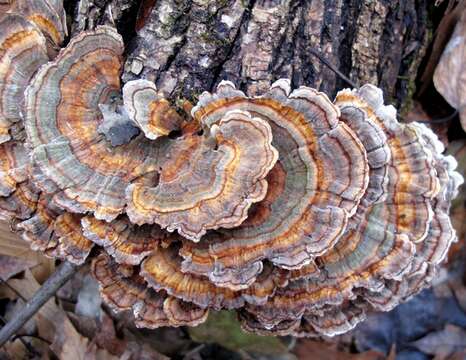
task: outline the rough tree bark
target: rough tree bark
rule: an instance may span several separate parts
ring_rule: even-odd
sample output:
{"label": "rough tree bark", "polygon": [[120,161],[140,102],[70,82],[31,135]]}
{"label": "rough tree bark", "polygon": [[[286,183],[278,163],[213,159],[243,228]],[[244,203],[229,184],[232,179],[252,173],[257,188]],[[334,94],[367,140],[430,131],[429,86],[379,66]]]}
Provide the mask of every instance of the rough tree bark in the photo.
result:
{"label": "rough tree bark", "polygon": [[382,86],[388,99],[400,106],[405,104],[410,97],[419,64],[425,51],[429,33],[428,0],[158,0],[68,0],[67,8],[71,16],[74,33],[104,23],[114,22],[124,36],[127,47],[127,59],[123,76],[124,81],[141,77],[155,81],[156,85],[174,100],[181,97],[193,100],[204,90],[212,90],[221,79],[229,79],[251,95],[259,94],[280,76],[290,78],[294,87],[301,85],[313,86],[333,96],[339,89],[349,86],[310,52],[319,51],[326,59],[357,84],[372,83]]}

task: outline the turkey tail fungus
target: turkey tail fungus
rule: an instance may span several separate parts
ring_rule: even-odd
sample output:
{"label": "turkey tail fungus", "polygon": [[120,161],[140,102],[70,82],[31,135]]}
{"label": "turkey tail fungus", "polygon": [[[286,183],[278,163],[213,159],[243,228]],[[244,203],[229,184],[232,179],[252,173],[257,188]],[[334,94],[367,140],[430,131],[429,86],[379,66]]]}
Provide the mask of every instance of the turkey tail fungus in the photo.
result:
{"label": "turkey tail fungus", "polygon": [[209,312],[227,309],[236,311],[244,329],[262,334],[306,336],[341,334],[355,327],[370,310],[388,311],[430,284],[456,236],[449,217],[449,206],[463,180],[456,171],[456,159],[443,155],[444,148],[432,130],[418,123],[403,124],[397,121],[395,107],[384,104],[382,91],[373,85],[339,91],[334,102],[325,94],[305,85],[292,91],[289,80],[279,79],[259,96],[250,97],[229,81],[221,81],[213,93],[203,92],[190,114],[180,112],[149,80],[134,80],[121,85],[125,44],[115,28],[104,26],[77,34],[56,54],[49,48],[62,46],[67,33],[62,9],[56,1],[42,8],[34,1],[18,1],[0,21],[0,217],[13,222],[32,248],[47,255],[80,264],[90,259],[104,301],[115,311],[131,311],[137,327],[195,326],[206,320]]}

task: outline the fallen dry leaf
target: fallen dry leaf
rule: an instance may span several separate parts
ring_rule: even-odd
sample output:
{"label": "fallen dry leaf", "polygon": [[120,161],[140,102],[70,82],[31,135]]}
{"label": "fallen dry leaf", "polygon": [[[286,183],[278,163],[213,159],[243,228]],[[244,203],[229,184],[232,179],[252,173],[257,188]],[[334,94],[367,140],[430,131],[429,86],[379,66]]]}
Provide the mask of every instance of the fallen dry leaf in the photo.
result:
{"label": "fallen dry leaf", "polygon": [[[449,3],[435,32],[431,47],[431,51],[426,65],[422,70],[422,74],[420,77],[420,87],[418,95],[424,94],[428,88],[432,81],[432,79],[435,69],[448,42],[461,15],[461,12],[465,2],[464,0],[457,1],[455,0],[449,0]],[[436,1],[440,4],[443,0],[441,1]]]}
{"label": "fallen dry leaf", "polygon": [[[134,342],[138,345],[141,346],[145,344],[161,353],[171,357],[175,357],[188,351],[193,344],[193,341],[187,336],[183,328],[178,328],[164,327],[152,330],[143,329],[139,330],[135,329],[133,323],[129,323],[129,318],[119,318],[116,324],[116,329],[119,329],[123,334],[125,339],[131,342],[127,346]],[[132,346],[135,347],[134,343]]]}
{"label": "fallen dry leaf", "polygon": [[25,241],[16,233],[12,232],[9,224],[3,221],[0,221],[0,254],[26,259],[30,256],[28,253],[31,252],[29,244]]}
{"label": "fallen dry leaf", "polygon": [[0,359],[14,359],[12,360],[19,359],[27,359],[29,354],[28,353],[25,346],[24,346],[19,339],[16,340],[7,342],[2,348],[3,351],[0,351]]}
{"label": "fallen dry leaf", "polygon": [[55,264],[53,259],[47,258],[39,252],[34,251],[30,249],[30,244],[25,241],[16,233],[11,232],[10,225],[4,221],[0,221],[0,255],[4,255],[17,258],[26,261],[34,262],[35,264],[31,269],[34,276],[39,282],[45,281],[55,269]]}
{"label": "fallen dry leaf", "polygon": [[102,301],[99,290],[99,286],[96,280],[89,274],[82,279],[82,285],[77,297],[77,301],[75,311],[76,315],[85,316],[93,318],[99,318],[101,311],[101,305]]}
{"label": "fallen dry leaf", "polygon": [[169,360],[170,358],[157,352],[153,349],[147,344],[142,343],[130,342],[127,346],[125,352],[120,356],[119,360]]}
{"label": "fallen dry leaf", "polygon": [[78,332],[84,336],[89,338],[93,338],[98,332],[99,328],[97,320],[89,317],[77,315],[72,312],[67,312],[68,317]]}
{"label": "fallen dry leaf", "polygon": [[370,351],[354,354],[338,350],[336,343],[326,343],[321,341],[317,341],[309,339],[304,339],[299,341],[295,348],[293,349],[293,353],[301,360],[313,359],[326,360],[332,360],[336,359],[341,360],[379,360],[386,359],[385,355],[376,351]]}
{"label": "fallen dry leaf", "polygon": [[102,312],[101,321],[97,334],[96,332],[95,340],[98,345],[102,348],[108,350],[111,354],[116,355],[120,355],[124,353],[127,346],[127,341],[123,339],[118,338],[115,329],[113,321],[103,310]]}
{"label": "fallen dry leaf", "polygon": [[461,350],[463,351],[456,352],[448,357],[448,360],[462,360],[466,359],[466,350]]}
{"label": "fallen dry leaf", "polygon": [[424,353],[429,355],[433,355],[439,360],[448,358],[449,356],[466,348],[466,331],[458,326],[447,324],[443,330],[431,333],[420,339],[410,344]]}
{"label": "fallen dry leaf", "polygon": [[58,290],[57,295],[59,298],[64,299],[71,303],[76,304],[78,300],[79,295],[85,285],[85,280],[90,272],[90,264],[85,264],[79,268],[79,269],[71,279]]}
{"label": "fallen dry leaf", "polygon": [[92,342],[88,339],[80,334],[74,327],[64,312],[62,315],[62,320],[56,324],[57,327],[54,340],[50,348],[59,359],[93,360],[107,360],[120,359],[117,357],[112,355],[105,350],[98,347],[96,343]]}
{"label": "fallen dry leaf", "polygon": [[[428,359],[421,351],[411,345],[411,343],[423,338],[433,331],[444,328],[446,324],[453,324],[460,327],[466,327],[466,315],[458,304],[451,290],[447,291],[443,290],[439,292],[428,288],[407,302],[386,313],[370,313],[365,322],[359,324],[353,332],[355,350],[361,352],[371,350],[376,350],[388,355],[394,343],[396,346],[396,359]],[[463,275],[459,272],[458,276]]]}
{"label": "fallen dry leaf", "polygon": [[397,353],[396,348],[396,344],[393,344],[387,357],[386,360],[396,360],[396,355]]}
{"label": "fallen dry leaf", "polygon": [[[39,335],[47,340],[52,341],[54,336],[56,324],[61,322],[62,314],[64,314],[62,309],[58,307],[52,298],[43,306],[40,309],[34,318],[36,321]],[[40,287],[40,285],[33,275],[29,270],[26,270],[23,278],[19,279],[9,279],[8,284],[18,292],[25,299],[30,299]]]}
{"label": "fallen dry leaf", "polygon": [[448,282],[448,284],[451,290],[452,290],[456,300],[457,300],[458,304],[465,313],[466,311],[466,288],[463,282],[463,278],[457,278],[452,280]]}
{"label": "fallen dry leaf", "polygon": [[3,281],[7,281],[7,280],[25,270],[37,265],[37,262],[33,260],[27,260],[13,257],[0,254],[0,277]]}
{"label": "fallen dry leaf", "polygon": [[452,36],[447,45],[442,55],[434,74],[434,84],[437,89],[451,106],[458,110],[462,126],[466,131],[466,40],[466,9],[463,8],[463,12],[461,17],[456,26]]}
{"label": "fallen dry leaf", "polygon": [[128,331],[124,331],[122,336],[118,336],[114,322],[110,316],[105,311],[101,311],[101,315],[98,324],[94,318],[81,315],[79,316],[72,313],[66,313],[74,327],[81,335],[93,340],[98,347],[105,350],[110,354],[117,357],[121,360],[168,360],[169,358],[154,350],[146,341],[142,341],[131,335]]}

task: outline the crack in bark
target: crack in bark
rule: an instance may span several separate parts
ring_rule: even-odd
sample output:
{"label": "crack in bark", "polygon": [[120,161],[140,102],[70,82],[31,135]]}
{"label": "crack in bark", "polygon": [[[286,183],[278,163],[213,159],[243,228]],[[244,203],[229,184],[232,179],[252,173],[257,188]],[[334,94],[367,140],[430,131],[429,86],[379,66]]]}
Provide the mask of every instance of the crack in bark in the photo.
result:
{"label": "crack in bark", "polygon": [[[314,48],[324,55],[329,61],[355,82],[360,84],[370,82],[381,85],[387,93],[402,101],[406,94],[407,80],[401,80],[399,76],[408,76],[411,80],[415,75],[419,56],[427,33],[427,5],[425,1],[417,5],[413,1],[359,0],[338,1],[324,0],[307,1],[303,0],[219,0],[214,2],[202,0],[157,0],[133,42],[123,77],[124,81],[140,77],[156,81],[159,88],[174,98],[182,97],[194,101],[203,90],[211,90],[222,79],[231,80],[241,89],[253,95],[261,93],[273,81],[281,77],[291,78],[293,86],[306,85],[316,87],[332,96],[346,84],[316,58],[310,54],[310,49]],[[403,49],[396,55],[390,48],[399,45]]]}
{"label": "crack in bark", "polygon": [[[352,60],[352,45],[354,41],[356,24],[356,13],[359,11],[355,3],[344,2],[342,8],[342,20],[339,37],[338,37],[340,45],[339,51],[340,65],[340,71],[353,81],[358,79],[351,78]],[[339,89],[346,87],[347,85],[342,79],[338,78],[336,84],[336,88]]]}
{"label": "crack in bark", "polygon": [[214,72],[213,81],[211,85],[209,90],[213,90],[213,89],[224,77],[220,78],[221,74],[225,71],[223,68],[225,64],[231,57],[234,49],[239,47],[239,40],[241,37],[242,30],[247,24],[249,20],[251,12],[257,0],[250,0],[247,7],[243,13],[237,30],[232,42],[229,47],[226,55],[223,60],[219,63]]}

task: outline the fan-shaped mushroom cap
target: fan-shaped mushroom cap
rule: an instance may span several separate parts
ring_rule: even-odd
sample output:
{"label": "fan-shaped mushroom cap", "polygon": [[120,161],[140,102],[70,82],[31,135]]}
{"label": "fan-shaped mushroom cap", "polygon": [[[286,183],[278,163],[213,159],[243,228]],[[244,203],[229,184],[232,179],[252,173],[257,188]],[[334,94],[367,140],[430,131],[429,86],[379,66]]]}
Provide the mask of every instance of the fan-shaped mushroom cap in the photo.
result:
{"label": "fan-shaped mushroom cap", "polygon": [[17,184],[27,180],[28,176],[27,169],[29,165],[29,160],[27,152],[25,148],[21,142],[13,141],[0,144],[0,196],[6,197],[16,190]]}
{"label": "fan-shaped mushroom cap", "polygon": [[81,228],[81,215],[65,212],[54,204],[51,197],[42,194],[37,203],[37,207],[29,219],[20,222],[16,227],[23,232],[22,237],[31,244],[31,248],[42,252],[49,257],[54,257],[64,259],[76,264],[81,264],[85,261],[93,246],[93,243],[83,235]]}
{"label": "fan-shaped mushroom cap", "polygon": [[74,214],[66,212],[57,217],[54,224],[54,229],[55,233],[58,238],[58,245],[53,256],[64,259],[77,264],[82,264],[87,258],[94,245],[91,241],[84,236],[81,227],[81,221],[82,215]]}
{"label": "fan-shaped mushroom cap", "polygon": [[16,190],[6,197],[0,197],[0,219],[13,222],[30,218],[36,209],[39,193],[28,180],[17,185]]}
{"label": "fan-shaped mushroom cap", "polygon": [[[393,242],[393,237],[388,229],[376,223],[381,209],[371,207],[375,204],[382,202],[387,198],[388,175],[389,163],[391,159],[391,151],[387,141],[387,137],[381,123],[372,109],[361,101],[357,105],[350,100],[355,96],[350,90],[344,90],[338,93],[335,103],[341,111],[340,119],[348,125],[357,135],[366,149],[369,167],[369,184],[355,215],[349,219],[346,231],[335,247],[319,260],[323,268],[329,264],[334,263],[334,269],[342,258],[346,263],[357,264],[357,261],[345,259],[350,255],[356,258],[361,258],[361,254],[366,253],[372,257],[388,233],[388,238]],[[316,277],[320,271],[315,265],[311,264],[300,269],[294,270],[292,274],[293,279]],[[367,226],[368,218],[375,220],[375,226]],[[363,243],[377,245],[370,251]],[[408,258],[412,255],[412,250],[406,254]],[[378,241],[375,235],[381,235]],[[351,266],[344,266],[348,271]],[[399,238],[398,242],[403,241]]]}
{"label": "fan-shaped mushroom cap", "polygon": [[432,151],[428,148],[418,127],[413,124],[401,124],[397,122],[395,109],[391,106],[380,105],[383,99],[381,90],[373,86],[365,86],[359,90],[361,96],[375,111],[378,117],[382,119],[387,133],[389,145],[392,153],[392,158],[389,170],[389,177],[397,180],[389,182],[388,192],[390,196],[385,201],[389,209],[388,222],[396,224],[395,232],[406,233],[413,242],[421,241],[426,235],[432,216],[431,200],[440,192],[440,185],[436,170]]}
{"label": "fan-shaped mushroom cap", "polygon": [[165,98],[158,94],[154,83],[147,80],[141,79],[127,82],[123,88],[123,98],[125,107],[130,117],[134,122],[144,133],[146,137],[153,140],[159,137],[168,135],[171,131],[180,129],[182,121],[181,117]]}
{"label": "fan-shaped mushroom cap", "polygon": [[171,326],[177,327],[178,326],[196,326],[206,321],[208,316],[208,309],[200,308],[192,304],[173,297],[167,297],[163,304],[163,308],[164,312],[169,320]]}
{"label": "fan-shaped mushroom cap", "polygon": [[295,330],[299,328],[301,321],[300,319],[288,320],[284,320],[271,327],[266,327],[261,323],[250,313],[246,311],[240,311],[238,315],[241,322],[241,326],[243,330],[255,333],[264,336],[286,336],[290,334],[295,332]]}
{"label": "fan-shaped mushroom cap", "polygon": [[310,88],[302,87],[289,94],[289,83],[283,79],[273,84],[269,92],[259,98],[248,98],[229,82],[222,82],[214,94],[205,93],[201,95],[199,103],[192,111],[193,117],[207,127],[214,125],[231,110],[240,109],[267,121],[272,129],[273,143],[280,155],[277,164],[267,179],[271,185],[263,206],[260,202],[251,212],[250,218],[238,228],[206,236],[200,244],[185,243],[181,251],[184,260],[183,270],[208,276],[217,285],[235,288],[243,288],[249,286],[261,270],[261,261],[268,258],[276,265],[290,269],[296,269],[310,263],[314,257],[326,252],[341,236],[346,226],[349,216],[354,214],[368,184],[368,165],[365,149],[353,131],[339,120],[340,112],[328,99],[326,95]]}
{"label": "fan-shaped mushroom cap", "polygon": [[381,90],[371,85],[366,85],[358,90],[340,92],[336,101],[344,106],[352,106],[364,110],[372,120],[384,129],[392,156],[389,166],[387,179],[392,179],[388,184],[387,195],[385,202],[387,223],[393,224],[393,232],[406,233],[413,242],[421,241],[426,235],[432,215],[430,200],[439,192],[439,181],[436,174],[432,152],[426,147],[418,128],[411,124],[400,124],[396,119],[396,110],[391,106],[384,106]]}
{"label": "fan-shaped mushroom cap", "polygon": [[307,279],[313,278],[317,278],[320,274],[320,270],[318,266],[315,262],[313,262],[300,268],[289,271],[290,280]]}
{"label": "fan-shaped mushroom cap", "polygon": [[369,167],[369,184],[358,208],[359,213],[364,212],[365,209],[372,204],[381,202],[385,200],[387,194],[389,161],[391,160],[391,152],[387,137],[384,131],[384,127],[372,109],[361,101],[356,104],[350,100],[354,97],[350,90],[343,90],[337,94],[335,105],[338,106],[341,112],[341,121],[345,122],[357,135],[366,149]]}
{"label": "fan-shaped mushroom cap", "polygon": [[48,61],[45,39],[37,27],[19,15],[13,14],[0,15],[0,143],[7,141],[11,138],[10,133],[10,129],[22,119],[22,108],[24,100],[24,92],[33,75],[41,65]]}
{"label": "fan-shaped mushroom cap", "polygon": [[18,140],[12,140],[7,142],[0,144],[0,218],[14,224],[20,221],[30,218],[35,211],[40,192],[29,177],[30,160],[26,149],[23,143]]}
{"label": "fan-shaped mushroom cap", "polygon": [[401,279],[401,276],[409,271],[415,250],[414,244],[410,242],[406,236],[393,234],[382,224],[378,222],[380,214],[376,210],[377,204],[367,220],[361,220],[364,225],[346,232],[340,241],[326,254],[318,258],[318,262],[321,266],[319,276],[297,280],[290,283],[287,287],[278,290],[275,294],[266,304],[259,306],[249,306],[247,310],[256,315],[264,326],[274,326],[281,321],[300,319],[305,313],[312,314],[329,304],[339,306],[349,299],[355,299],[358,294],[357,289],[364,288],[376,291],[384,286],[387,279]]}
{"label": "fan-shaped mushroom cap", "polygon": [[9,12],[20,14],[33,23],[38,27],[47,39],[51,50],[55,49],[63,44],[64,40],[67,35],[66,18],[65,11],[63,5],[63,0],[14,0]]}
{"label": "fan-shaped mushroom cap", "polygon": [[117,217],[123,210],[126,202],[124,197],[125,189],[131,181],[143,181],[145,176],[153,173],[156,169],[157,147],[151,146],[147,140],[137,138],[124,146],[113,147],[97,130],[103,118],[98,105],[110,103],[118,97],[120,82],[119,78],[122,62],[123,43],[121,38],[116,31],[109,27],[99,27],[96,31],[83,32],[72,39],[67,47],[60,52],[56,59],[42,67],[27,90],[27,113],[25,124],[29,143],[32,148],[32,158],[38,170],[43,173],[34,175],[50,180],[62,191],[61,206],[72,212],[93,211],[96,218],[109,221]]}
{"label": "fan-shaped mushroom cap", "polygon": [[136,319],[136,325],[142,327],[154,328],[162,326],[180,326],[184,325],[195,326],[203,322],[207,319],[208,309],[203,309],[196,306],[171,297],[162,291],[157,292],[147,287],[143,279],[134,271],[133,267],[129,266],[119,265],[115,262],[106,254],[101,254],[92,262],[92,270],[93,274],[99,283],[101,293],[105,301],[116,311],[132,310]]}
{"label": "fan-shaped mushroom cap", "polygon": [[284,320],[278,322],[272,326],[265,328],[263,323],[259,322],[255,316],[247,311],[240,311],[239,316],[243,329],[263,335],[283,336],[290,335],[298,337],[320,336],[324,335],[328,336],[332,336],[344,333],[354,328],[360,322],[366,318],[365,308],[368,306],[359,303],[348,302],[343,305],[336,307],[329,306],[318,312],[305,313],[301,318]]}
{"label": "fan-shaped mushroom cap", "polygon": [[[279,327],[279,334],[304,333],[308,330],[293,327],[285,331],[282,323],[292,323],[297,320],[318,320],[320,325],[312,324],[313,332],[331,335],[347,331],[363,319],[365,302],[381,310],[388,310],[424,287],[431,278],[434,268],[444,257],[454,235],[447,213],[452,196],[460,182],[459,175],[454,172],[455,164],[441,155],[443,148],[435,135],[425,127],[417,124],[404,125],[397,123],[393,113],[387,112],[380,100],[381,94],[372,87],[364,86],[357,92],[342,92],[337,97],[337,103],[344,108],[354,107],[353,116],[359,113],[355,109],[365,109],[365,116],[372,117],[372,123],[382,127],[387,137],[387,143],[392,155],[387,173],[385,201],[378,197],[376,202],[362,201],[356,215],[350,219],[345,233],[334,247],[318,259],[320,273],[307,278],[292,282],[286,287],[277,291],[266,304],[259,306],[248,306],[248,322],[252,326],[272,332],[275,327]],[[424,216],[424,211],[412,214],[419,202],[435,209],[433,218]],[[360,304],[357,317],[348,309],[347,303],[356,299]],[[409,216],[420,216],[409,223],[397,219],[405,213]],[[331,308],[335,314],[330,317],[322,317],[321,312]],[[412,178],[419,179],[415,189],[408,182]],[[332,319],[342,325],[336,326],[327,319]],[[408,195],[415,205],[405,202]],[[439,200],[444,207],[438,205]],[[358,102],[356,106],[354,96]]]}
{"label": "fan-shaped mushroom cap", "polygon": [[438,175],[440,190],[432,201],[433,215],[426,238],[416,244],[416,252],[410,270],[402,280],[389,282],[379,293],[370,292],[364,296],[372,306],[379,310],[388,311],[401,302],[414,295],[427,286],[435,275],[439,264],[446,258],[447,252],[452,242],[456,240],[456,234],[448,214],[451,201],[456,195],[458,188],[464,181],[460,174],[455,171],[457,164],[455,159],[451,156],[441,155],[444,150],[443,145],[432,131],[422,124],[413,124],[421,134],[427,146],[433,153],[435,169]]}
{"label": "fan-shaped mushroom cap", "polygon": [[366,314],[364,305],[359,305],[358,303],[348,302],[342,306],[336,307],[329,307],[325,309],[320,314],[310,313],[305,313],[301,320],[300,326],[293,331],[293,336],[308,336],[311,334],[317,335],[324,334],[327,336],[332,336],[345,333],[354,328],[355,326],[366,318]]}
{"label": "fan-shaped mushroom cap", "polygon": [[272,295],[278,287],[284,286],[287,282],[287,276],[284,271],[277,269],[268,264],[255,282],[248,288],[242,291],[234,291],[227,288],[218,287],[211,283],[207,277],[184,273],[181,270],[181,258],[178,254],[178,244],[173,244],[167,248],[159,247],[143,262],[141,269],[141,274],[152,288],[158,291],[163,289],[169,294],[176,297],[196,304],[204,308],[213,308],[219,310],[223,308],[233,309],[241,307],[246,303],[259,304],[264,303],[268,297]]}
{"label": "fan-shaped mushroom cap", "polygon": [[464,181],[461,175],[455,171],[457,164],[456,160],[451,156],[446,156],[442,154],[444,150],[443,145],[432,131],[423,124],[414,124],[419,130],[428,147],[432,152],[434,159],[434,166],[439,180],[440,190],[431,202],[433,210],[433,215],[426,238],[423,241],[416,244],[416,254],[413,265],[411,269],[411,273],[417,273],[420,266],[419,262],[425,262],[431,267],[435,267],[445,259],[449,248],[452,242],[456,240],[456,233],[451,223],[449,216],[449,212],[451,201],[456,195],[459,187]]}
{"label": "fan-shaped mushroom cap", "polygon": [[167,241],[172,236],[163,231],[157,226],[138,226],[133,224],[125,217],[114,220],[110,223],[100,220],[98,220],[91,216],[85,216],[81,221],[84,235],[98,245],[104,247],[107,253],[114,258],[116,262],[125,264],[136,265],[140,264],[143,259],[156,250],[162,241]]}
{"label": "fan-shaped mushroom cap", "polygon": [[168,326],[169,322],[163,310],[163,305],[164,297],[162,293],[156,293],[148,289],[142,278],[135,274],[131,266],[122,266],[113,261],[107,254],[101,254],[92,261],[92,272],[97,281],[99,282],[101,294],[106,303],[110,305],[114,310],[118,312],[126,310],[132,310],[136,318],[136,324],[143,327],[147,325],[157,324],[160,326]]}
{"label": "fan-shaped mushroom cap", "polygon": [[128,200],[127,214],[133,223],[156,223],[170,231],[177,230],[179,234],[196,242],[210,229],[237,227],[246,219],[250,205],[263,199],[267,190],[267,183],[264,179],[277,160],[278,154],[272,144],[272,134],[270,126],[263,119],[251,117],[249,113],[241,111],[230,111],[219,122],[211,127],[211,134],[216,143],[216,149],[209,142],[210,138],[195,136],[181,138],[166,150],[166,161],[161,164],[162,170],[157,188],[141,184],[129,185],[127,192]]}
{"label": "fan-shaped mushroom cap", "polygon": [[57,239],[54,230],[54,223],[56,219],[63,211],[51,202],[51,197],[43,194],[38,194],[37,197],[36,206],[34,214],[17,225],[18,229],[23,230],[22,237],[31,244],[32,249],[46,253],[51,249],[55,249],[57,245]]}

